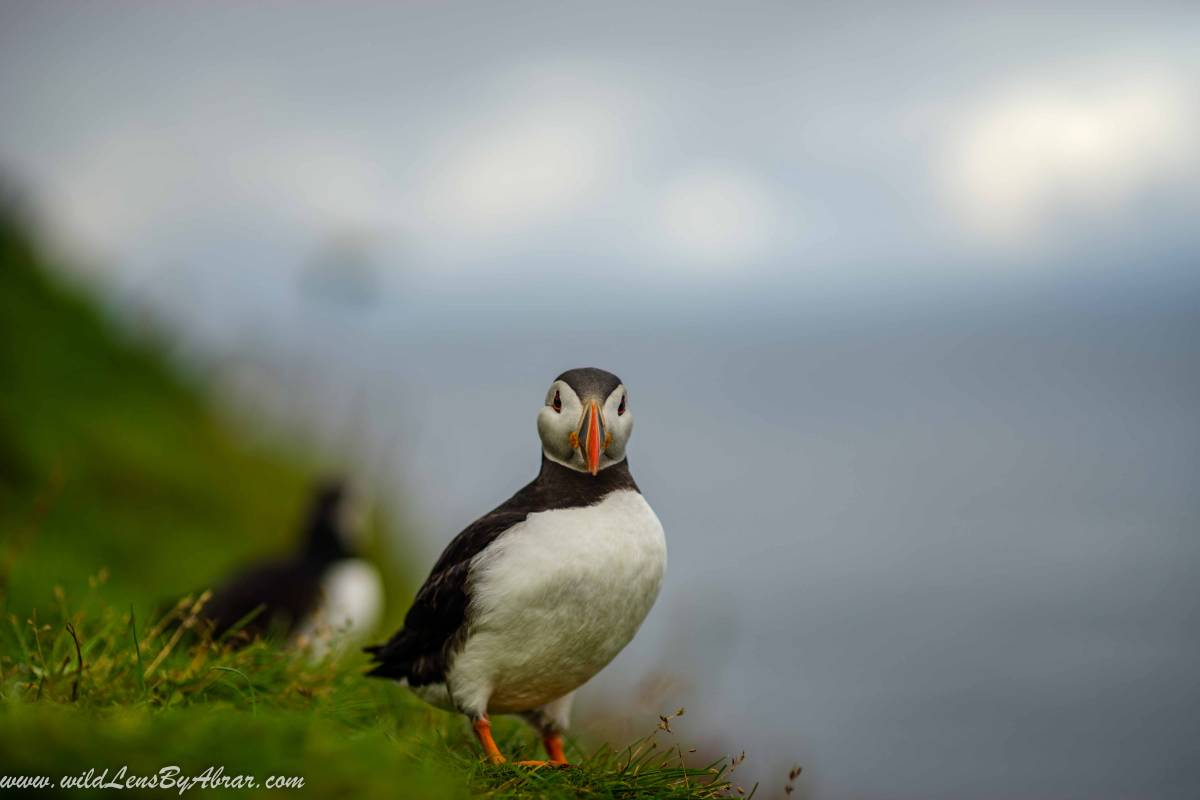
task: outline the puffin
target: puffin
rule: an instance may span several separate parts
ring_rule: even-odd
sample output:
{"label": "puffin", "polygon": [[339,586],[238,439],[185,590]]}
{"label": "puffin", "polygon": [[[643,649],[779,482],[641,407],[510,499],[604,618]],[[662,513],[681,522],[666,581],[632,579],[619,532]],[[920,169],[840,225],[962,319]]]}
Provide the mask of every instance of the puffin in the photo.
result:
{"label": "puffin", "polygon": [[448,544],[418,592],[400,630],[384,644],[366,648],[374,660],[368,676],[396,680],[428,703],[467,716],[487,760],[495,764],[506,761],[492,737],[490,714],[518,714],[540,734],[549,760],[516,762],[526,766],[567,765],[563,744],[575,691],[603,669],[631,641],[657,598],[665,572],[667,551],[663,527],[633,479],[625,453],[634,423],[625,386],[616,375],[594,367],[564,371],[550,384],[537,417],[542,462],[537,476],[502,504],[470,524]]}
{"label": "puffin", "polygon": [[357,555],[355,545],[365,526],[361,509],[347,484],[340,480],[325,480],[316,485],[296,550],[282,557],[247,566],[216,587],[201,614],[211,622],[213,635],[217,637],[243,622],[241,629],[249,640],[275,629],[285,633],[292,644],[309,648],[316,658],[348,642],[360,642],[377,627],[383,608],[383,583],[376,567]]}

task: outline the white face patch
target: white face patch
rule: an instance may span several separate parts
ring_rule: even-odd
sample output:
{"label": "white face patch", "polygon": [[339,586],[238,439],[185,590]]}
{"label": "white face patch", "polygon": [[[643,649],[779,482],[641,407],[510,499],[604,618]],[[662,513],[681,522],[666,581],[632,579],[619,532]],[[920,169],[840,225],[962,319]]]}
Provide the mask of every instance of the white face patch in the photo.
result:
{"label": "white face patch", "polygon": [[626,455],[626,446],[632,431],[633,421],[624,384],[616,387],[607,398],[580,398],[572,387],[564,381],[555,381],[548,389],[543,407],[539,410],[537,424],[545,455],[551,460],[580,472],[588,472],[584,451],[578,445],[578,436],[588,404],[593,399],[599,402],[608,446],[602,449],[599,465],[601,470],[623,460]]}
{"label": "white face patch", "polygon": [[[617,463],[625,458],[625,449],[632,432],[633,420],[629,405],[627,391],[622,383],[609,396],[605,402],[603,410],[604,418],[607,429],[611,436],[611,441],[605,453],[605,457],[612,463]],[[602,469],[605,464],[602,457]]]}

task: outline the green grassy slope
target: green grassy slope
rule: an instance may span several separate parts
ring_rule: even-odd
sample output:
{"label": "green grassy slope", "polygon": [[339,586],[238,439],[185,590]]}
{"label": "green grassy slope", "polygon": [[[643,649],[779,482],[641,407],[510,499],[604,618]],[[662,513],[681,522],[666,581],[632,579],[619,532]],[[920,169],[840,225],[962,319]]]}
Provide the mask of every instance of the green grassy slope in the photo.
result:
{"label": "green grassy slope", "polygon": [[[282,547],[296,521],[311,477],[293,455],[257,452],[220,424],[197,391],[174,375],[154,347],[123,340],[83,298],[49,278],[39,255],[17,226],[0,218],[0,781],[6,775],[79,775],[88,771],[147,776],[173,764],[185,775],[203,775],[209,767],[223,767],[225,776],[303,776],[307,794],[368,797],[709,797],[727,791],[716,770],[684,770],[673,735],[665,730],[627,748],[583,752],[571,741],[567,753],[583,766],[566,771],[483,765],[460,719],[425,707],[398,686],[362,678],[363,657],[355,653],[340,662],[309,663],[266,641],[235,652],[221,642],[176,640],[152,614],[162,601],[211,582],[238,560]],[[498,722],[500,745],[514,757],[537,757],[534,736],[514,721]]]}
{"label": "green grassy slope", "polygon": [[0,473],[0,528],[7,533],[0,582],[11,609],[24,612],[43,600],[53,584],[78,585],[102,566],[111,570],[113,601],[154,603],[208,579],[251,552],[277,548],[293,525],[307,488],[307,476],[286,462],[248,451],[210,415],[196,394],[169,373],[155,352],[120,340],[87,302],[52,282],[38,266],[35,252],[12,224],[0,225]]}

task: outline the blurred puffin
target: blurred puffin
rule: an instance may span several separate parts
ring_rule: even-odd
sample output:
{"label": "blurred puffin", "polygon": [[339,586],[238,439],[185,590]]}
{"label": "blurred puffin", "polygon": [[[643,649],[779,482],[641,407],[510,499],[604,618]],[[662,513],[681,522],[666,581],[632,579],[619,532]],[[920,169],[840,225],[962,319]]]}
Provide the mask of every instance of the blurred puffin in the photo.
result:
{"label": "blurred puffin", "polygon": [[250,617],[241,630],[253,638],[274,629],[284,631],[294,643],[309,647],[316,656],[324,655],[332,644],[359,640],[370,633],[379,621],[383,603],[382,581],[375,566],[355,555],[355,541],[365,528],[363,514],[345,484],[339,481],[326,481],[315,488],[298,550],[288,556],[247,567],[216,588],[202,613],[212,622],[215,637]]}
{"label": "blurred puffin", "polygon": [[399,680],[428,703],[467,715],[489,761],[504,762],[491,733],[489,713],[519,713],[541,734],[550,761],[518,762],[527,765],[566,764],[562,740],[575,690],[606,666],[632,639],[658,595],[667,560],[663,527],[634,482],[625,454],[633,423],[625,387],[614,374],[585,367],[562,373],[550,386],[536,420],[542,447],[541,469],[536,478],[501,505],[471,524],[450,542],[417,595],[401,629],[384,645],[367,648],[376,663],[368,675]]}

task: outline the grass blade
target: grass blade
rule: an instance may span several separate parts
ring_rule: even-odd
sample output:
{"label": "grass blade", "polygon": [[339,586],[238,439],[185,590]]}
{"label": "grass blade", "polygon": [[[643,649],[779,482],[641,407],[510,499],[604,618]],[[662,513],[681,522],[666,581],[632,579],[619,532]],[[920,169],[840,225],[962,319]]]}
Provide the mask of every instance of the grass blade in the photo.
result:
{"label": "grass blade", "polygon": [[137,667],[137,674],[142,697],[146,697],[146,688],[145,679],[140,652],[140,644],[137,636],[135,615],[132,603],[130,606],[130,625]]}

